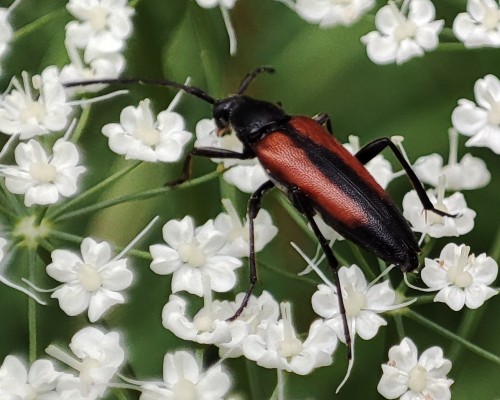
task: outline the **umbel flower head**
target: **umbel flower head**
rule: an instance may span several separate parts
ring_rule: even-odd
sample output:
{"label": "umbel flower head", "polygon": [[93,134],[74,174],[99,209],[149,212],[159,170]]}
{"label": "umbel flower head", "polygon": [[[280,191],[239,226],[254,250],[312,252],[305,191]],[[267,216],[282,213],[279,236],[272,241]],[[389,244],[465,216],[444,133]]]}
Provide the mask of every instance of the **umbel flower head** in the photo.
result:
{"label": "umbel flower head", "polygon": [[453,23],[453,31],[456,37],[464,43],[465,47],[469,48],[480,47],[500,47],[500,20],[499,15],[500,11],[498,1],[492,0],[467,0],[467,12],[458,14]]}
{"label": "umbel flower head", "polygon": [[319,319],[311,324],[307,338],[302,341],[298,336],[292,322],[290,303],[281,303],[281,319],[277,321],[268,321],[259,329],[254,334],[250,334],[243,342],[242,347],[245,358],[256,361],[257,365],[267,368],[274,368],[291,372],[301,375],[307,375],[317,368],[330,365],[333,361],[332,355],[336,348],[338,341],[334,331],[326,323]]}
{"label": "umbel flower head", "polygon": [[23,399],[35,399],[46,400],[56,399],[57,394],[55,391],[58,380],[63,373],[56,371],[52,362],[48,360],[41,359],[36,360],[28,369],[20,359],[9,354],[4,360],[0,368],[0,398],[12,400]]}
{"label": "umbel flower head", "polygon": [[173,353],[167,353],[164,358],[163,367],[163,382],[159,384],[155,383],[147,383],[141,387],[142,394],[139,400],[158,400],[162,399],[169,400],[181,399],[190,400],[213,400],[224,399],[231,386],[231,380],[229,374],[225,372],[221,364],[218,363],[203,371],[200,361],[187,351],[178,351]]}
{"label": "umbel flower head", "polygon": [[109,385],[111,380],[115,375],[125,359],[125,353],[120,343],[120,337],[119,333],[114,331],[106,332],[91,326],[82,329],[75,334],[72,338],[69,347],[78,359],[74,358],[57,347],[53,345],[47,346],[46,353],[73,368],[79,372],[78,378],[66,380],[63,384],[67,389],[73,388],[70,393],[77,394],[86,399],[94,399],[102,397]]}
{"label": "umbel flower head", "polygon": [[293,8],[301,18],[309,22],[317,24],[323,28],[331,27],[337,25],[350,26],[360,19],[364,14],[374,6],[375,0],[349,0],[345,1],[331,0],[297,0]]}
{"label": "umbel flower head", "polygon": [[[396,294],[387,281],[369,286],[359,266],[354,265],[350,267],[340,267],[339,272],[339,278],[343,292],[343,298],[349,330],[353,338],[355,334],[366,340],[372,339],[377,333],[380,327],[388,323],[378,314],[393,308],[396,298]],[[334,288],[322,283],[313,295],[311,300],[314,311],[325,320],[327,324],[333,329],[341,341],[345,343],[344,329],[337,294]]]}
{"label": "umbel flower head", "polygon": [[405,0],[400,10],[392,0],[389,4],[380,8],[375,17],[375,23],[378,30],[369,33],[361,38],[362,42],[367,45],[367,55],[375,64],[386,64],[394,62],[401,64],[414,57],[423,56],[426,51],[434,50],[438,44],[438,35],[444,26],[444,20],[435,21],[435,8],[430,0]]}
{"label": "umbel flower head", "polygon": [[78,191],[77,178],[85,171],[85,167],[79,165],[79,156],[77,148],[74,144],[63,139],[58,139],[53,146],[52,155],[48,155],[38,141],[32,139],[25,143],[20,143],[15,150],[15,158],[18,166],[5,166],[0,168],[0,173],[5,176],[5,185],[10,192],[18,194],[24,194],[24,202],[27,207],[37,204],[44,205],[56,203],[61,197],[70,197]]}
{"label": "umbel flower head", "polygon": [[134,13],[134,9],[128,6],[126,0],[70,0],[67,5],[68,11],[80,20],[67,23],[66,30],[67,40],[78,48],[85,49],[85,62],[89,62],[94,59],[105,54],[115,53],[122,50],[126,39],[131,35],[133,26],[131,18]]}
{"label": "umbel flower head", "polygon": [[422,279],[427,286],[438,291],[434,301],[446,303],[454,312],[460,310],[465,306],[472,309],[478,308],[488,299],[497,294],[496,290],[489,287],[496,279],[498,272],[498,265],[492,258],[483,253],[476,257],[474,254],[469,255],[470,248],[463,244],[459,246],[453,243],[449,243],[442,250],[439,258],[435,260],[426,258],[424,267],[421,272]]}
{"label": "umbel flower head", "polygon": [[[15,76],[12,80],[13,91],[0,97],[0,131],[9,135],[19,135],[21,140],[29,139],[37,135],[41,135],[62,130],[67,124],[72,108],[67,104],[65,90],[59,80],[59,74],[56,66],[49,66],[39,75],[33,76],[31,85],[27,72],[22,72],[23,86]],[[33,90],[38,91],[38,96]]]}
{"label": "umbel flower head", "polygon": [[109,145],[112,151],[125,156],[126,159],[135,159],[153,162],[157,161],[168,162],[175,162],[181,157],[183,148],[191,138],[191,134],[185,130],[185,122],[180,114],[166,110],[159,113],[156,120],[151,111],[149,98],[139,102],[139,107],[129,106],[122,110],[120,117],[120,123],[112,123],[105,125],[102,129],[103,134],[109,138]]}
{"label": "umbel flower head", "polygon": [[88,317],[91,322],[95,322],[113,305],[125,302],[125,297],[119,292],[130,286],[134,275],[128,268],[126,259],[113,259],[110,246],[107,242],[99,243],[90,238],[85,238],[81,245],[81,256],[71,251],[65,250],[56,250],[52,252],[52,263],[46,267],[48,274],[53,278],[64,283],[51,296],[59,300],[59,304],[62,310],[71,316],[77,315],[88,309]]}
{"label": "umbel flower head", "polygon": [[426,350],[418,358],[418,352],[414,343],[408,338],[404,338],[400,345],[391,347],[389,351],[389,359],[388,363],[382,365],[383,375],[377,387],[378,392],[387,399],[416,400],[425,400],[429,399],[438,400],[451,400],[450,386],[453,384],[453,380],[445,378],[451,369],[451,362],[443,357],[443,352],[441,348],[437,347],[432,347]]}
{"label": "umbel flower head", "polygon": [[242,261],[221,251],[227,243],[227,238],[225,234],[216,229],[212,220],[207,221],[203,226],[195,228],[192,217],[187,216],[180,220],[170,220],[164,226],[162,232],[166,244],[157,244],[150,246],[150,251],[153,258],[151,268],[154,272],[162,275],[173,274],[172,281],[172,293],[184,290],[199,296],[203,296],[203,276],[208,276],[210,284],[210,289],[219,292],[226,292],[232,289],[236,282],[236,276],[234,270],[242,265]]}
{"label": "umbel flower head", "polygon": [[436,153],[421,157],[416,160],[413,166],[414,171],[422,183],[427,183],[434,186],[438,186],[440,176],[444,174],[445,180],[445,188],[448,190],[468,190],[480,188],[487,185],[491,179],[491,175],[486,166],[484,161],[468,153],[464,155],[460,161],[457,160],[458,144],[458,132],[453,128],[449,128],[450,150],[448,165],[443,165],[443,157]]}
{"label": "umbel flower head", "polygon": [[441,216],[431,211],[425,211],[421,202],[415,190],[408,192],[403,199],[403,215],[411,224],[413,231],[423,233],[435,238],[464,235],[472,230],[474,226],[475,211],[468,208],[463,194],[459,192],[455,192],[450,197],[445,197],[445,179],[443,175],[439,180],[439,184],[437,190],[428,190],[427,194],[431,202],[435,208],[455,216]]}
{"label": "umbel flower head", "polygon": [[466,99],[460,99],[458,102],[458,107],[454,109],[451,117],[453,125],[458,132],[471,138],[466,142],[466,146],[470,146],[487,147],[497,154],[500,154],[500,81],[493,75],[487,75],[475,82],[474,88],[474,92],[476,103]]}

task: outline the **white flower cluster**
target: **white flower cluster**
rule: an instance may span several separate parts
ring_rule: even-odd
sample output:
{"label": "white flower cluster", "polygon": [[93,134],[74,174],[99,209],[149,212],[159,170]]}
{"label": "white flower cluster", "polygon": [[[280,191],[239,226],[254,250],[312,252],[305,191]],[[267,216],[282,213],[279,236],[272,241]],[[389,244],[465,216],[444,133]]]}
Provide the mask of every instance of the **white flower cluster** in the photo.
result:
{"label": "white flower cluster", "polygon": [[[444,26],[444,20],[435,20],[435,7],[431,0],[404,0],[399,8],[394,0],[389,0],[387,5],[380,7],[375,16],[375,25],[377,30],[369,33],[360,39],[367,47],[367,54],[371,61],[378,64],[387,64],[392,63],[401,64],[415,57],[423,56],[425,52],[435,50],[440,42],[438,37]],[[467,12],[459,13],[453,23],[453,33],[467,48],[486,47],[500,47],[500,11],[499,2],[495,0],[467,0]],[[279,0],[287,5],[305,20],[325,28],[339,25],[348,26],[352,25],[365,15],[375,4],[375,0]]]}
{"label": "white flower cluster", "polygon": [[[128,5],[126,0],[70,0],[66,6],[69,12],[79,20],[69,22],[66,26],[66,38],[65,43],[71,63],[63,67],[61,73],[61,80],[65,82],[95,79],[114,78],[118,77],[125,67],[125,60],[122,54],[125,47],[125,42],[132,33],[133,25],[131,19],[135,11]],[[93,88],[87,86],[85,90],[99,89],[100,85]]]}
{"label": "white flower cluster", "polygon": [[487,75],[483,78],[478,80],[474,86],[474,92],[476,103],[466,99],[462,99],[458,101],[458,107],[452,112],[452,121],[453,125],[458,132],[471,138],[466,142],[466,146],[472,146],[487,147],[497,154],[500,154],[500,81],[495,75]]}
{"label": "white flower cluster", "polygon": [[[172,292],[184,291],[199,296],[204,294],[204,282],[208,289],[218,292],[226,292],[234,288],[236,281],[235,270],[243,265],[240,258],[249,254],[242,250],[248,248],[248,222],[243,225],[230,201],[223,201],[228,212],[220,214],[216,219],[207,221],[203,226],[195,227],[193,219],[187,216],[180,220],[170,220],[163,226],[163,238],[166,244],[155,244],[150,247],[150,251],[153,258],[150,269],[161,275],[172,274]],[[270,216],[265,210],[261,210],[254,222],[256,228],[255,235],[256,251],[260,251],[263,247],[273,239],[277,232],[277,228],[273,225]]]}
{"label": "white flower cluster", "polygon": [[378,64],[396,63],[401,64],[414,57],[423,56],[426,51],[434,50],[438,44],[438,36],[444,25],[444,20],[435,21],[435,8],[430,0],[406,0],[400,10],[392,0],[389,4],[381,8],[376,14],[375,21],[378,31],[371,32],[361,39],[363,43],[367,45],[367,54],[372,61]]}
{"label": "white flower cluster", "polygon": [[116,304],[121,304],[125,302],[125,297],[119,292],[131,286],[133,275],[128,268],[126,259],[112,258],[111,247],[107,242],[99,243],[90,238],[85,238],[81,245],[81,256],[69,250],[53,250],[52,255],[52,263],[46,267],[47,274],[56,280],[63,283],[53,293],[51,297],[58,299],[61,308],[68,316],[75,316],[88,309],[88,317],[91,322],[95,322],[111,307]]}
{"label": "white flower cluster", "polygon": [[[304,375],[319,367],[332,364],[332,355],[337,345],[335,331],[320,319],[312,324],[307,338],[303,341],[296,332],[292,322],[290,303],[279,304],[268,292],[264,292],[258,297],[252,295],[238,318],[232,319],[242,304],[245,293],[239,293],[233,301],[213,300],[213,292],[226,292],[234,288],[236,282],[235,269],[241,266],[240,258],[248,253],[248,227],[242,224],[230,202],[224,201],[227,212],[219,215],[216,219],[196,228],[191,217],[167,222],[163,229],[163,237],[167,245],[157,244],[150,247],[153,260],[151,267],[154,272],[161,274],[172,274],[172,294],[162,313],[163,326],[182,339],[218,346],[221,357],[226,358],[244,356],[262,366]],[[255,220],[255,248],[258,252],[273,238],[277,231],[266,212],[262,209]],[[204,305],[192,316],[188,315],[189,303],[176,292],[184,291],[204,297]]]}
{"label": "white flower cluster", "polygon": [[447,400],[451,399],[450,387],[454,381],[445,377],[451,371],[451,362],[443,357],[443,352],[441,348],[437,347],[433,347],[426,350],[419,357],[417,349],[414,343],[408,338],[404,338],[398,346],[393,346],[389,351],[389,360],[387,364],[382,365],[383,375],[377,387],[379,393],[387,399],[416,400],[432,399],[439,400]]}
{"label": "white flower cluster", "polygon": [[323,28],[332,27],[338,25],[349,26],[355,23],[375,5],[375,0],[349,0],[345,1],[333,0],[296,0],[292,7],[297,13],[301,17],[308,22],[316,24]]}
{"label": "white flower cluster", "polygon": [[492,0],[467,0],[467,12],[458,14],[453,23],[453,31],[457,38],[464,43],[465,47],[469,48],[482,47],[500,47],[500,10],[498,1]]}
{"label": "white flower cluster", "polygon": [[[108,388],[115,387],[114,379],[118,378],[119,370],[125,360],[125,354],[119,333],[114,331],[108,332],[92,327],[85,327],[74,335],[69,346],[74,356],[51,344],[46,350],[47,354],[73,369],[74,373],[59,371],[55,369],[53,362],[47,359],[38,359],[27,368],[24,362],[14,355],[7,356],[0,367],[0,398],[5,399],[83,400],[94,400],[103,398]],[[167,353],[164,358],[163,383],[151,383],[134,381],[135,389],[142,392],[140,400],[155,400],[160,398],[197,399],[203,400],[222,399],[230,389],[231,379],[220,364],[212,367],[202,372],[200,362],[191,354],[185,351],[178,351],[173,353]]]}
{"label": "white flower cluster", "polygon": [[6,187],[13,193],[24,195],[24,202],[27,207],[37,204],[45,205],[54,204],[59,201],[61,197],[68,197],[73,195],[78,191],[77,181],[80,175],[85,171],[85,167],[79,165],[80,157],[77,147],[67,139],[73,128],[72,125],[63,137],[55,142],[49,154],[35,137],[61,131],[67,126],[72,107],[68,103],[65,91],[59,80],[59,74],[56,66],[49,66],[39,75],[33,76],[31,85],[28,75],[23,72],[23,85],[14,77],[11,82],[13,89],[0,98],[0,131],[12,137],[2,151],[2,155],[7,151],[11,142],[16,139],[24,140],[29,139],[28,143],[19,143],[14,152],[17,165],[8,166],[4,165],[0,166],[0,174],[5,177]]}
{"label": "white flower cluster", "polygon": [[165,162],[174,162],[180,160],[185,145],[190,141],[192,134],[186,131],[184,118],[179,114],[171,110],[175,101],[165,110],[159,113],[155,120],[148,98],[139,103],[138,107],[129,106],[123,109],[120,116],[120,123],[114,123],[106,124],[102,129],[102,133],[109,138],[109,146],[111,150],[120,155],[124,155],[126,159],[133,159],[154,162],[158,161]]}
{"label": "white flower cluster", "polygon": [[434,299],[435,302],[445,302],[453,311],[459,311],[465,306],[471,309],[479,308],[487,300],[499,292],[487,285],[493,284],[498,274],[498,264],[490,257],[483,253],[476,257],[474,254],[469,255],[470,247],[463,245],[458,246],[450,242],[442,250],[438,259],[425,258],[425,266],[421,272],[422,280],[429,288],[438,292]]}

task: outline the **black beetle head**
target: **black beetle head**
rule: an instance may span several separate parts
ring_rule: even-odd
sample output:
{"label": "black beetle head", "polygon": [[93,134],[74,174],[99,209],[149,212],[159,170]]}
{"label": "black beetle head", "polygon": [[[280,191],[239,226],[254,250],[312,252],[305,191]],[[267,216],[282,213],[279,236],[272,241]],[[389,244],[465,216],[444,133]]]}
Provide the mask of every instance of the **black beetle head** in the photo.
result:
{"label": "black beetle head", "polygon": [[212,110],[213,118],[218,129],[218,135],[221,136],[228,132],[231,127],[231,122],[230,117],[233,109],[235,109],[240,101],[240,96],[235,96],[216,101],[214,105]]}
{"label": "black beetle head", "polygon": [[241,141],[249,144],[257,140],[264,134],[275,125],[284,121],[289,118],[281,108],[271,103],[254,99],[246,96],[236,95],[225,99],[216,101],[213,108],[213,117],[217,126],[219,131],[219,135],[226,133],[229,128],[233,128]]}

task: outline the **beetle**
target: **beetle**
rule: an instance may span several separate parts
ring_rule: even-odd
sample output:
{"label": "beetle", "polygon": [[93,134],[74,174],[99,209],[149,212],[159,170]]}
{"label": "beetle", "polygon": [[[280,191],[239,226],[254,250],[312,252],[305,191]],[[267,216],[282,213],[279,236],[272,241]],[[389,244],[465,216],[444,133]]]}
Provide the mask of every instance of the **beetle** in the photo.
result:
{"label": "beetle", "polygon": [[104,83],[142,83],[178,88],[212,105],[212,114],[220,136],[233,130],[243,145],[243,152],[206,147],[194,148],[186,157],[181,178],[168,184],[174,186],[189,179],[192,156],[199,156],[223,159],[243,159],[257,158],[270,178],[252,194],[248,202],[250,284],[240,307],[231,319],[237,318],[246,306],[257,281],[257,272],[254,233],[254,221],[260,209],[263,195],[273,187],[279,188],[308,221],[324,253],[334,278],[349,356],[351,358],[351,341],[338,273],[339,263],[313,218],[316,213],[320,214],[326,223],[347,239],[386,262],[398,266],[404,273],[414,270],[419,266],[418,256],[421,250],[409,225],[389,196],[366,169],[364,165],[387,147],[392,151],[404,169],[426,211],[431,211],[441,216],[455,216],[434,208],[422,185],[399,149],[387,136],[370,142],[352,156],[333,135],[330,119],[326,113],[313,118],[297,115],[288,115],[279,105],[249,97],[244,94],[252,81],[263,72],[274,72],[273,67],[261,66],[245,76],[235,94],[223,99],[215,99],[199,88],[167,80],[145,80],[133,78],[106,79],[65,83],[66,87]]}

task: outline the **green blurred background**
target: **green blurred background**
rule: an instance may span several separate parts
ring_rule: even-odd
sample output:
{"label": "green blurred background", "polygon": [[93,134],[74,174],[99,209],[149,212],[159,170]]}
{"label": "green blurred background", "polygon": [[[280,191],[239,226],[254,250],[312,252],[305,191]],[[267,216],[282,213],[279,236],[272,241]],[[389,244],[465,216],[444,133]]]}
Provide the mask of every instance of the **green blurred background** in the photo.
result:
{"label": "green blurred background", "polygon": [[[460,44],[444,44],[431,53],[402,65],[378,66],[369,60],[359,37],[374,29],[373,15],[365,17],[353,26],[324,29],[308,24],[282,4],[269,0],[240,0],[230,12],[238,39],[238,54],[229,57],[227,36],[219,9],[203,10],[193,0],[137,1],[133,35],[126,49],[127,69],[123,75],[147,78],[167,78],[183,82],[190,75],[193,83],[216,97],[223,97],[234,91],[243,75],[258,65],[273,65],[277,72],[272,76],[261,76],[250,89],[249,95],[273,102],[280,101],[288,113],[311,115],[326,111],[332,117],[335,134],[344,143],[350,134],[358,135],[362,145],[379,136],[403,135],[409,159],[436,152],[447,158],[450,117],[460,98],[473,99],[473,82],[489,73],[500,76],[500,51],[496,49],[465,50]],[[100,325],[123,332],[127,344],[128,364],[124,374],[141,380],[160,377],[164,353],[178,348],[197,347],[176,338],[161,326],[161,309],[169,297],[170,277],[153,275],[147,260],[134,259],[135,285],[129,292],[129,302],[110,311]],[[68,220],[56,228],[82,236],[91,236],[123,246],[138,233],[153,216],[160,215],[162,222],[190,214],[201,224],[221,211],[220,199],[227,196],[238,201],[239,210],[243,212],[247,196],[216,179],[198,187],[170,192],[153,199],[120,205],[101,212]],[[294,240],[312,257],[317,245],[280,205],[279,192],[266,196],[264,207],[270,211],[281,233],[258,257],[260,279],[257,291],[270,290],[277,299],[292,301],[295,321],[300,332],[306,332],[314,317],[309,300],[316,286],[308,281],[289,276],[304,269],[304,263],[288,243]],[[356,340],[356,363],[351,377],[339,395],[333,395],[347,368],[345,348],[338,349],[333,366],[319,369],[305,377],[287,376],[287,399],[378,399],[376,388],[390,346],[399,343],[393,320],[388,317],[388,325],[371,341]],[[6,87],[11,76],[22,72],[39,73],[49,64],[61,66],[68,62],[63,42],[65,24],[73,18],[64,9],[66,2],[58,0],[23,0],[11,19],[14,29],[22,28],[44,16],[48,22],[32,30],[27,29],[14,41],[10,53],[3,61],[2,89]],[[151,97],[156,112],[166,108],[175,93],[170,90],[133,86],[129,95],[92,106],[89,121],[80,142],[88,170],[83,181],[84,188],[90,187],[125,165],[125,160],[111,153],[100,130],[105,123],[118,121],[120,110],[127,105],[136,105],[141,98]],[[403,318],[405,333],[413,339],[421,351],[438,344],[454,362],[450,377],[455,380],[452,390],[454,399],[492,399],[500,395],[499,367],[466,350],[450,352],[453,345],[449,340],[410,320]],[[500,168],[497,155],[485,148],[469,148],[469,152],[485,160],[492,174],[492,180],[487,188],[464,193],[469,207],[477,211],[475,227],[470,234],[451,241],[468,244],[475,253],[490,252],[498,229]],[[444,304],[428,304],[413,309],[454,332],[460,329],[463,318],[468,318],[468,339],[494,354],[499,354],[500,299],[494,298],[478,311],[451,312]],[[0,326],[0,361],[8,354],[28,354],[27,298],[0,285],[0,303],[2,319]],[[85,316],[69,318],[52,301],[49,307],[38,308],[37,320],[39,357],[43,357],[43,349],[53,341],[65,346],[76,331],[88,323]],[[178,176],[180,165],[144,164],[91,202],[154,188]],[[233,374],[235,391],[250,399],[268,399],[274,390],[276,375],[275,370],[265,370],[248,361],[239,359],[226,362]],[[191,131],[199,119],[210,116],[210,107],[197,99],[185,97],[178,109],[184,116]],[[449,28],[456,14],[465,10],[465,1],[436,1],[437,18],[443,18]],[[8,266],[9,276],[27,276],[27,259],[20,253]],[[404,177],[390,183],[389,191],[398,203],[411,186]],[[155,229],[137,248],[143,250],[162,239],[158,224]],[[194,169],[197,176],[213,170],[216,166],[208,160],[196,160]],[[56,286],[46,275],[41,261],[36,284],[47,287]],[[336,250],[354,263],[351,247],[343,242]],[[240,289],[246,288],[247,272],[240,269]],[[450,240],[439,240],[431,256],[437,256],[442,246]],[[53,241],[57,247],[75,248],[75,244]],[[390,278],[396,286],[402,274],[393,271]],[[366,255],[376,273],[378,269],[376,258]],[[465,153],[465,137],[460,137],[460,156]],[[207,362],[216,354],[216,350],[207,348]],[[50,255],[41,252],[42,257],[47,263]],[[138,394],[130,392],[127,397],[134,400]]]}

